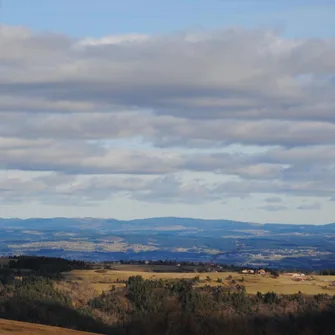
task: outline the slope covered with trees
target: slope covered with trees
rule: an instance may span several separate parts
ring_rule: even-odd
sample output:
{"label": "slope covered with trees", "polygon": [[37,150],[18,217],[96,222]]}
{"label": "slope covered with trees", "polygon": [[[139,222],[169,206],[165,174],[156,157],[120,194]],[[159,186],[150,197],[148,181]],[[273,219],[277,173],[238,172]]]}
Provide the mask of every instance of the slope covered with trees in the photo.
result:
{"label": "slope covered with trees", "polygon": [[[300,293],[292,295],[280,295],[274,292],[252,295],[247,294],[242,281],[228,287],[222,285],[212,286],[208,285],[198,286],[199,276],[195,275],[192,279],[161,279],[157,280],[145,279],[140,276],[131,276],[122,287],[114,287],[110,290],[87,300],[79,306],[75,304],[70,295],[56,288],[55,284],[62,281],[61,272],[64,268],[76,268],[85,264],[54,259],[40,259],[42,265],[38,267],[39,258],[33,260],[25,259],[15,261],[15,266],[11,262],[11,268],[1,269],[0,278],[0,318],[62,327],[106,334],[169,334],[184,335],[191,334],[198,335],[241,334],[332,334],[335,314],[335,297],[325,294],[307,296]],[[17,271],[22,271],[19,264],[33,268],[29,274],[19,276]],[[45,277],[40,267],[50,268],[52,263],[55,276],[51,276],[51,269]]]}

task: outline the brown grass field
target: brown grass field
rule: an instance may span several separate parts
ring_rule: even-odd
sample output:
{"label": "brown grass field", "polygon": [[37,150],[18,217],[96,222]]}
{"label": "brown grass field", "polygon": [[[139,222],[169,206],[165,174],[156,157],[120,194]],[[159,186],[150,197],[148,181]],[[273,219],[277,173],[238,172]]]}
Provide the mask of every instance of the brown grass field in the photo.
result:
{"label": "brown grass field", "polygon": [[45,335],[49,334],[60,335],[83,335],[87,334],[88,335],[93,333],[90,333],[71,330],[57,327],[53,327],[36,324],[21,322],[8,320],[0,319],[0,334],[19,335]]}
{"label": "brown grass field", "polygon": [[[230,276],[239,283],[245,286],[247,293],[256,295],[257,291],[264,293],[273,291],[279,294],[292,294],[300,292],[304,294],[311,295],[322,293],[326,293],[330,295],[335,295],[335,288],[329,285],[335,280],[335,276],[322,276],[316,275],[306,276],[304,281],[300,282],[293,281],[292,277],[281,275],[277,278],[273,278],[269,276],[253,275],[243,275],[237,272],[197,273],[191,272],[187,273],[173,272],[150,272],[150,267],[126,265],[120,266],[115,270],[106,270],[104,273],[96,272],[96,270],[77,270],[64,274],[68,281],[75,282],[87,288],[90,288],[97,294],[110,289],[114,286],[125,286],[121,283],[117,283],[118,279],[120,281],[126,280],[131,276],[139,275],[146,279],[164,279],[169,280],[186,278],[184,279],[190,279],[199,276],[201,281],[198,285],[216,285],[229,286],[232,282],[226,278]],[[222,279],[222,283],[217,282],[218,278]],[[244,277],[243,282],[239,281]],[[210,278],[209,282],[206,277]]]}
{"label": "brown grass field", "polygon": [[[97,270],[75,270],[67,273],[63,273],[65,280],[57,281],[54,282],[55,287],[70,295],[76,308],[82,306],[91,298],[98,295],[104,291],[110,290],[112,286],[119,287],[124,287],[125,284],[117,281],[125,281],[131,276],[139,275],[146,279],[156,280],[191,279],[199,275],[200,281],[197,285],[200,286],[206,285],[219,286],[232,286],[232,280],[241,285],[244,285],[248,294],[256,294],[258,290],[263,293],[275,291],[278,294],[292,294],[300,292],[307,295],[312,295],[326,293],[330,295],[335,295],[335,288],[330,285],[335,280],[335,276],[306,275],[304,281],[299,282],[293,281],[292,277],[282,274],[277,279],[267,275],[265,276],[248,274],[248,275],[235,272],[221,272],[197,273],[192,271],[183,273],[179,272],[165,272],[167,268],[163,266],[159,267],[145,266],[121,265],[114,269],[101,271]],[[36,334],[57,334],[61,335],[69,334],[78,335],[87,333],[60,328],[21,322],[0,319],[0,334],[10,334],[14,335],[19,334],[29,335]],[[177,271],[177,268],[169,267],[169,271],[173,270]],[[153,270],[158,271],[162,272],[153,272]],[[217,282],[218,279],[223,282]]]}

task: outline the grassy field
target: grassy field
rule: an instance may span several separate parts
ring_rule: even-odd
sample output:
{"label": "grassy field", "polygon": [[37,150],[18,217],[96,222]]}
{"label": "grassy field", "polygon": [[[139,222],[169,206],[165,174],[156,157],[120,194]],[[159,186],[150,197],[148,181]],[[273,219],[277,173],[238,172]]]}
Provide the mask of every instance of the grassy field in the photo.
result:
{"label": "grassy field", "polygon": [[8,320],[0,319],[0,334],[21,335],[45,335],[49,334],[60,335],[83,335],[87,334],[88,335],[93,333],[90,333],[71,330],[57,327],[53,327],[36,324],[21,322]]}
{"label": "grassy field", "polygon": [[[264,293],[273,291],[279,294],[292,294],[300,292],[308,295],[312,295],[320,293],[326,293],[330,295],[335,295],[335,289],[329,285],[335,280],[335,276],[318,276],[320,275],[307,276],[305,281],[299,282],[293,281],[292,277],[281,275],[277,278],[273,278],[269,276],[251,275],[244,275],[234,272],[200,273],[188,272],[190,273],[170,272],[151,272],[149,267],[137,267],[129,265],[127,266],[121,266],[116,270],[107,270],[102,273],[92,270],[77,270],[64,274],[67,280],[78,283],[90,288],[97,293],[111,289],[112,286],[123,286],[124,284],[117,282],[126,280],[131,276],[139,275],[146,279],[164,279],[169,280],[186,278],[184,279],[190,279],[199,276],[201,282],[196,285],[218,285],[227,286],[231,285],[231,279],[227,279],[230,275],[237,283],[245,286],[247,293],[256,295],[257,291]],[[218,279],[223,282],[217,282]]]}

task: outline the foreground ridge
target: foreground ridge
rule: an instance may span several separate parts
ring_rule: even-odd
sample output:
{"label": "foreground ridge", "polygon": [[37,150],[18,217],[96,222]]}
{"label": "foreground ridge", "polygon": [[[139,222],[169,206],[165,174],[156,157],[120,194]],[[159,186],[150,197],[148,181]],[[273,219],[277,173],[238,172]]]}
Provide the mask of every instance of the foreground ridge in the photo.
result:
{"label": "foreground ridge", "polygon": [[23,322],[10,320],[0,319],[0,334],[22,335],[20,334],[29,335],[34,335],[32,334],[41,335],[45,334],[66,335],[66,334],[73,335],[82,335],[97,334],[95,333],[91,333],[63,328],[49,326],[38,324]]}

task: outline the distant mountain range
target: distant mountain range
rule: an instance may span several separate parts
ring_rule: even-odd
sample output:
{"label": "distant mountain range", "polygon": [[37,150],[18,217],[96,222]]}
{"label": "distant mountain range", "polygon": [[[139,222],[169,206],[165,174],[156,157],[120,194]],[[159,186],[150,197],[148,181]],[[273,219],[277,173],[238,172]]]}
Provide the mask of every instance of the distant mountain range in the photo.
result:
{"label": "distant mountain range", "polygon": [[267,223],[263,224],[228,220],[210,220],[189,218],[167,217],[147,218],[149,219],[124,220],[93,218],[40,218],[18,219],[0,219],[0,255],[32,254],[89,260],[143,259],[168,259],[194,261],[213,261],[240,265],[319,269],[327,267],[335,268],[335,223],[320,225]]}
{"label": "distant mountain range", "polygon": [[240,229],[257,230],[262,229],[271,232],[308,232],[312,233],[325,232],[335,232],[335,223],[321,225],[301,224],[259,223],[227,220],[218,220],[190,218],[172,217],[157,217],[141,219],[128,220],[124,220],[97,218],[74,218],[56,217],[54,218],[30,218],[26,219],[12,218],[0,218],[0,227],[8,227],[30,229],[66,229],[71,227],[81,227],[89,229],[102,228],[107,228],[119,230],[136,229],[144,230],[157,228],[170,230],[174,227],[179,227],[178,230],[183,229],[217,230],[215,229],[233,230]]}

